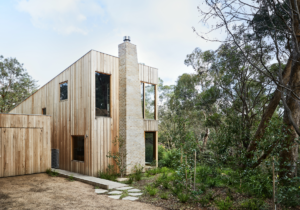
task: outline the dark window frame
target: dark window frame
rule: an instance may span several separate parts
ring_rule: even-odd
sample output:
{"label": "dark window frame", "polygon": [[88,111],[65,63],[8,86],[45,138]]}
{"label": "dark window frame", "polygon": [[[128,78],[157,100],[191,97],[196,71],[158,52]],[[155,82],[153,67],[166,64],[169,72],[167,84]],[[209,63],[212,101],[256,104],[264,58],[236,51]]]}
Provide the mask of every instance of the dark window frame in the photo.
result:
{"label": "dark window frame", "polygon": [[[157,90],[157,84],[150,83],[146,82],[140,81],[143,85],[143,103],[142,118],[145,120],[157,120],[157,106],[156,108],[157,102],[157,96],[156,98]],[[145,118],[145,103],[146,105],[145,100],[145,84],[149,84],[154,86],[154,119],[149,119]]]}
{"label": "dark window frame", "polygon": [[157,150],[156,142],[156,138],[157,132],[155,131],[145,131],[144,133],[145,149],[145,163],[147,164],[151,164],[151,162],[146,162],[146,157],[147,159],[146,152],[146,133],[152,133],[153,135],[153,157],[152,161],[156,160],[157,159],[156,156],[156,148]]}
{"label": "dark window frame", "polygon": [[100,74],[107,75],[110,77],[109,82],[109,112],[108,116],[101,115],[97,115],[96,110],[96,80],[95,83],[95,117],[106,117],[111,118],[112,116],[112,112],[111,108],[112,104],[111,106],[112,100],[112,90],[111,92],[112,88],[111,89],[112,85],[112,82],[111,84],[112,79],[112,75],[110,74],[97,71],[95,71],[95,75],[96,73]]}
{"label": "dark window frame", "polygon": [[[59,83],[59,90],[60,92],[59,97],[60,101],[64,101],[68,100],[69,95],[68,92],[68,80],[66,81],[62,81],[64,82]],[[61,85],[66,83],[67,85],[67,98],[63,99],[61,99]]]}
{"label": "dark window frame", "polygon": [[[42,108],[42,115],[48,115],[46,114],[47,112],[46,111],[46,107]],[[45,114],[44,112],[45,110]]]}
{"label": "dark window frame", "polygon": [[[71,141],[71,147],[72,161],[83,162],[84,162],[84,158],[85,154],[84,156],[85,150],[85,139],[84,135],[72,135],[71,138],[72,143]],[[74,145],[75,146],[74,140],[79,137],[82,137],[83,139],[83,160],[75,159],[76,155],[75,154],[74,155],[75,151]]]}

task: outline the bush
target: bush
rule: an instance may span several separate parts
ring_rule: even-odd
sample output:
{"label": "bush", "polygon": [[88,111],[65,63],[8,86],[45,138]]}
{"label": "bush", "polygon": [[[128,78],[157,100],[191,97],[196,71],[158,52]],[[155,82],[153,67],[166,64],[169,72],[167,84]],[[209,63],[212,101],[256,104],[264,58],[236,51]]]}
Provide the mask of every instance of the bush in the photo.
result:
{"label": "bush", "polygon": [[189,200],[190,196],[190,194],[186,192],[186,193],[181,192],[177,194],[177,196],[181,203],[185,203]]}
{"label": "bush", "polygon": [[116,173],[113,165],[108,165],[107,169],[104,171],[99,171],[98,173],[98,177],[104,179],[110,180],[112,181],[116,181],[116,180],[118,176],[118,174]]}
{"label": "bush", "polygon": [[150,186],[152,185],[149,185],[145,187],[146,191],[148,192],[150,196],[153,196],[157,194],[158,190],[159,189],[155,189],[157,188]]}
{"label": "bush", "polygon": [[143,173],[142,175],[144,167],[139,164],[138,164],[134,166],[134,178],[136,181],[140,181],[142,177]]}
{"label": "bush", "polygon": [[128,181],[127,179],[126,184],[132,184],[134,180],[134,176],[132,175],[130,175]]}
{"label": "bush", "polygon": [[163,146],[159,145],[158,148],[158,166],[161,167],[166,167],[176,169],[180,164],[180,153],[178,149],[174,149],[166,150]]}
{"label": "bush", "polygon": [[220,210],[228,210],[232,209],[233,205],[233,201],[227,196],[225,200],[219,200],[215,202],[217,206]]}
{"label": "bush", "polygon": [[167,200],[169,196],[168,197],[168,193],[163,193],[160,195],[161,199],[166,199]]}
{"label": "bush", "polygon": [[254,198],[253,199],[249,199],[242,202],[240,206],[241,208],[247,210],[245,209],[250,210],[259,210],[264,209],[264,204],[265,204],[263,200]]}

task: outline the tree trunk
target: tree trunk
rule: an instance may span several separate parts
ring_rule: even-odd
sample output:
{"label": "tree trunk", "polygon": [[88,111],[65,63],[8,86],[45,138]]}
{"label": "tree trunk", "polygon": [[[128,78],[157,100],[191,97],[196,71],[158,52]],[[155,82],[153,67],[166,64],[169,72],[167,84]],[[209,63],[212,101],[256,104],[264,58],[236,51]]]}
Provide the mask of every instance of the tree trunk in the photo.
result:
{"label": "tree trunk", "polygon": [[[261,139],[264,134],[266,128],[276,109],[280,101],[282,88],[278,86],[275,92],[273,97],[269,103],[263,115],[259,125],[254,136],[247,149],[247,151],[246,158],[251,159],[253,158],[253,153],[256,149],[257,145],[257,142]],[[282,75],[283,79],[283,83],[286,85],[288,82],[290,78],[292,63],[292,58],[290,57],[283,71]]]}

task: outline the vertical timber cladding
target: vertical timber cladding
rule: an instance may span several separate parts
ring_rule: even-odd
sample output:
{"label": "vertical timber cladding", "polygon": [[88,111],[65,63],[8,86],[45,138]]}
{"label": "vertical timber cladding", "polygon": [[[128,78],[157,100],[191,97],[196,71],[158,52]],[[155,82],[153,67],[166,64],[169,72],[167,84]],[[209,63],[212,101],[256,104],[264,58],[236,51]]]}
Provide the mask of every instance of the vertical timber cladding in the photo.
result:
{"label": "vertical timber cladding", "polygon": [[[91,68],[91,51],[90,51],[49,82],[28,98],[12,110],[10,113],[35,114],[42,114],[42,109],[46,107],[47,115],[51,115],[51,125],[52,129],[51,142],[51,148],[59,149],[60,151],[59,164],[61,169],[79,173],[87,175],[91,175],[92,171],[90,170],[92,162],[91,160],[92,156],[91,151],[92,146],[91,141],[92,132],[90,128],[91,120],[91,106],[90,102],[91,90],[91,80],[92,78],[90,74]],[[85,153],[84,162],[72,161],[72,135],[76,135],[85,136],[84,155]],[[67,81],[68,83],[68,99],[60,101],[60,83]]]}
{"label": "vertical timber cladding", "polygon": [[43,115],[26,115],[4,114],[0,114],[0,177],[4,177],[11,176],[29,174],[44,172],[51,167],[51,117]]}
{"label": "vertical timber cladding", "polygon": [[[92,175],[96,177],[97,172],[106,170],[108,164],[115,164],[112,160],[106,157],[109,151],[118,152],[118,146],[115,147],[112,142],[119,134],[119,58],[99,52],[93,50],[92,52],[91,89],[91,121],[93,129],[92,144]],[[95,109],[95,72],[97,72],[110,75],[110,117],[96,116]]]}

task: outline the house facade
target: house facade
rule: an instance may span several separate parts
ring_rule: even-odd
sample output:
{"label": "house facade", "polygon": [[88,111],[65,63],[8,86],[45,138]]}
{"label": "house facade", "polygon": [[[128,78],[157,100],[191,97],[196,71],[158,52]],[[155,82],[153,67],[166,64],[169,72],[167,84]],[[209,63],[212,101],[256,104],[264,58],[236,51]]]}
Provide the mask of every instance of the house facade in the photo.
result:
{"label": "house facade", "polygon": [[51,149],[59,149],[59,168],[74,172],[92,176],[96,176],[99,171],[106,170],[109,164],[114,164],[112,159],[106,157],[109,151],[117,152],[119,148],[113,144],[113,140],[118,137],[124,139],[127,154],[126,161],[127,168],[125,173],[130,174],[136,164],[145,165],[158,159],[157,149],[158,143],[158,118],[157,101],[158,69],[138,63],[136,46],[130,42],[129,38],[125,37],[124,42],[119,45],[119,56],[117,57],[91,50],[21,103],[9,113],[28,114],[43,114],[51,116]]}

